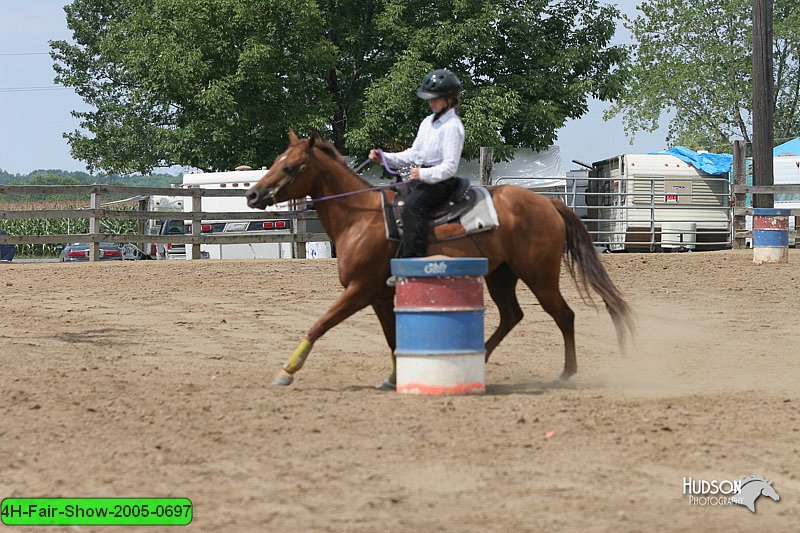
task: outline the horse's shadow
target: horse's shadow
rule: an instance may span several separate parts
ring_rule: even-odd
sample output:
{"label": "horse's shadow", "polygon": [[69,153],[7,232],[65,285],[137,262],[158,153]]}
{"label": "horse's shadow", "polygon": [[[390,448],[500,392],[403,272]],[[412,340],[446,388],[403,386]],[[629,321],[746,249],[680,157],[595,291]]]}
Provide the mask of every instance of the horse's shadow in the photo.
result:
{"label": "horse's shadow", "polygon": [[520,394],[527,395],[541,395],[550,390],[565,389],[569,390],[576,389],[577,385],[571,382],[556,379],[547,381],[541,380],[518,383],[508,383],[486,384],[486,394],[499,396]]}
{"label": "horse's shadow", "polygon": [[[573,390],[579,388],[576,384],[556,379],[547,381],[541,380],[518,383],[509,383],[487,384],[485,388],[485,395],[493,396],[514,395],[541,395],[550,390],[556,390],[560,389]],[[373,386],[363,385],[354,385],[341,389],[348,392],[357,392],[372,391],[382,393],[394,391],[377,389]],[[331,389],[319,389],[322,390],[333,390]]]}

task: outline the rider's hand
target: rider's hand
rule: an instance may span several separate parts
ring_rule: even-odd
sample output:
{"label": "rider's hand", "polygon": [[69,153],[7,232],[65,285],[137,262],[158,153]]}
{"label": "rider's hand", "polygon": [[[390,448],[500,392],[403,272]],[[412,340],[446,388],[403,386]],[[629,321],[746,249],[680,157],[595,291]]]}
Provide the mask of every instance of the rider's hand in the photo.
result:
{"label": "rider's hand", "polygon": [[369,153],[368,157],[370,161],[377,163],[381,162],[381,158],[380,153],[378,149],[372,149]]}
{"label": "rider's hand", "polygon": [[410,170],[409,179],[413,181],[417,181],[420,180],[420,171],[419,167],[415,167]]}

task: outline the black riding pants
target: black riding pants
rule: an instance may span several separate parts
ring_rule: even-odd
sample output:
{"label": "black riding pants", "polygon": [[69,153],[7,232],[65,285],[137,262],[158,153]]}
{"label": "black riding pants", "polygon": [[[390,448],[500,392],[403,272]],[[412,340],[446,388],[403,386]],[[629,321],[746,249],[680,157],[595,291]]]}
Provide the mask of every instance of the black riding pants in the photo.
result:
{"label": "black riding pants", "polygon": [[403,233],[400,250],[400,256],[406,258],[423,257],[427,255],[428,230],[428,219],[430,214],[439,206],[448,200],[458,187],[458,179],[451,178],[431,184],[420,182],[413,188],[406,201],[402,215]]}

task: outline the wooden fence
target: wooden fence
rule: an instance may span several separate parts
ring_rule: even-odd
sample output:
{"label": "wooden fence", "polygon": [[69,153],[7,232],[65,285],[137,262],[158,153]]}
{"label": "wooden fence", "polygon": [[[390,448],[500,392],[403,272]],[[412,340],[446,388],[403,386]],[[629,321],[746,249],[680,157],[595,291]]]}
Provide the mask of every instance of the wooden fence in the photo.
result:
{"label": "wooden fence", "polygon": [[[787,185],[755,186],[738,184],[734,184],[732,191],[733,193],[733,223],[732,248],[737,249],[746,247],[746,240],[752,237],[753,231],[746,229],[746,217],[753,214],[753,207],[746,207],[746,194],[763,194],[767,195],[782,194],[800,194],[800,185]],[[790,209],[791,215],[795,217],[795,230],[789,232],[790,238],[800,239],[800,231],[798,231],[800,219],[800,209]]]}
{"label": "wooden fence", "polygon": [[[89,220],[89,232],[85,234],[37,235],[22,236],[0,235],[0,244],[58,244],[74,242],[90,242],[90,260],[99,260],[99,242],[130,243],[184,244],[192,246],[186,251],[190,259],[201,258],[200,244],[292,243],[296,258],[305,258],[305,242],[326,241],[331,239],[326,233],[310,233],[306,231],[306,221],[318,218],[315,212],[299,211],[290,217],[296,221],[293,233],[280,235],[259,234],[239,235],[210,235],[201,233],[201,222],[224,220],[268,220],[289,218],[285,212],[279,214],[267,211],[231,212],[201,212],[201,197],[244,197],[246,190],[163,188],[131,187],[97,184],[93,185],[49,186],[0,186],[0,200],[9,195],[89,195],[89,209],[75,209],[0,210],[0,220],[21,219],[42,219],[83,218]],[[145,232],[146,220],[167,220],[177,218],[191,221],[191,235],[149,235]],[[192,204],[191,212],[147,211],[147,196],[190,196]],[[113,234],[101,232],[100,223],[101,219],[118,219],[137,220],[139,229],[137,234]],[[131,198],[140,198],[137,211],[102,208],[102,198],[110,195],[124,195]]]}
{"label": "wooden fence", "polygon": [[[90,242],[90,261],[99,259],[99,242],[131,243],[184,244],[192,246],[187,252],[191,259],[200,259],[200,244],[289,243],[293,243],[294,257],[305,258],[305,242],[331,240],[326,233],[311,233],[306,231],[306,221],[318,219],[315,212],[299,211],[291,217],[296,220],[293,233],[280,235],[259,234],[239,235],[210,235],[201,233],[201,223],[205,221],[226,220],[262,220],[287,219],[285,212],[278,214],[267,211],[231,212],[201,212],[201,197],[243,197],[245,190],[128,187],[98,184],[81,186],[0,186],[0,200],[9,195],[89,195],[91,207],[83,209],[0,210],[0,220],[83,218],[89,220],[89,232],[85,234],[37,235],[22,236],[0,235],[0,244],[58,244],[74,242]],[[751,186],[735,183],[733,187],[733,227],[732,248],[744,248],[746,239],[752,238],[752,231],[746,230],[746,216],[752,215],[752,208],[744,207],[747,194],[800,194],[800,185]],[[191,221],[191,235],[149,235],[145,233],[146,220],[167,220],[177,218]],[[192,208],[189,212],[148,211],[146,197],[154,195],[191,197]],[[138,221],[139,232],[135,234],[113,234],[100,232],[101,219],[125,219]],[[102,208],[102,197],[111,195],[122,195],[141,198],[137,211]],[[800,221],[800,209],[793,209],[792,214]],[[789,236],[800,238],[797,227]]]}

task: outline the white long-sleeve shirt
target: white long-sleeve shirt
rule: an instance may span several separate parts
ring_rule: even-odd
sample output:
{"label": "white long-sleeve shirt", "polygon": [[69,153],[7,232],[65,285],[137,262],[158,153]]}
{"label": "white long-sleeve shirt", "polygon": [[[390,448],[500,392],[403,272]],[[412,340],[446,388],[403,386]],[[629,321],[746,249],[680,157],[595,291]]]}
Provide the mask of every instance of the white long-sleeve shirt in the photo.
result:
{"label": "white long-sleeve shirt", "polygon": [[393,167],[413,166],[426,167],[420,169],[420,181],[431,184],[445,180],[456,175],[463,148],[465,135],[463,125],[454,109],[450,109],[434,121],[434,114],[429,115],[421,123],[416,137],[411,147],[401,152],[384,154],[389,165]]}

